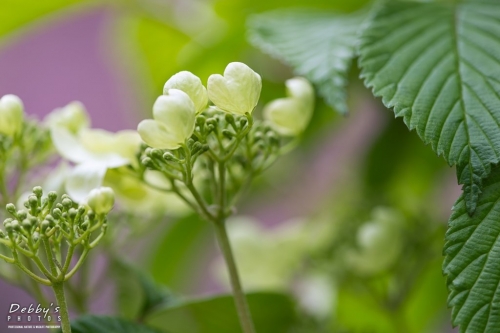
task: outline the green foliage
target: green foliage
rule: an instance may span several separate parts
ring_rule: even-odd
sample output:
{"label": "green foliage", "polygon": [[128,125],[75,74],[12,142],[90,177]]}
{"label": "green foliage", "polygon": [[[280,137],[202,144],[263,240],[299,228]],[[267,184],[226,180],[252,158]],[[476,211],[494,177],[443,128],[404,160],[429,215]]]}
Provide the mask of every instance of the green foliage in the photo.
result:
{"label": "green foliage", "polygon": [[489,177],[484,180],[483,192],[479,200],[477,209],[472,217],[468,217],[464,195],[461,196],[454,206],[447,233],[444,251],[446,258],[443,266],[448,278],[448,286],[450,290],[449,303],[453,308],[453,323],[460,326],[460,332],[495,332],[500,325],[500,313],[498,308],[500,293],[500,229],[499,225],[500,215],[500,169],[497,165],[492,171]]}
{"label": "green foliage", "polygon": [[162,331],[155,330],[142,325],[138,324],[116,317],[87,315],[81,317],[72,323],[72,332],[75,333],[159,333]]}
{"label": "green foliage", "polygon": [[175,298],[163,287],[156,284],[151,277],[141,270],[125,262],[115,259],[112,263],[112,271],[115,275],[115,279],[117,288],[117,302],[116,306],[121,316],[127,319],[134,320],[140,320],[157,307],[175,302]]}
{"label": "green foliage", "polygon": [[432,148],[452,165],[457,165],[459,183],[463,184],[468,212],[473,213],[481,188],[481,180],[489,174],[491,163],[498,163],[500,154],[500,93],[500,59],[496,51],[500,46],[500,38],[490,32],[500,29],[500,5],[489,0],[456,4],[434,3],[389,2],[377,13],[370,25],[364,32],[360,49],[360,64],[366,85],[373,88],[375,95],[380,96],[387,107],[394,108],[396,116],[403,117],[409,129],[415,129],[425,143],[430,143]]}
{"label": "green foliage", "polygon": [[[166,329],[172,333],[234,333],[241,332],[240,326],[234,305],[233,297],[229,296],[218,296],[212,298],[186,302],[173,307],[167,307],[152,314],[146,318],[145,322],[152,327],[160,329]],[[289,297],[282,294],[268,293],[249,293],[247,297],[257,332],[262,333],[285,333],[291,328],[294,323],[295,319],[293,304]]]}
{"label": "green foliage", "polygon": [[254,16],[249,22],[249,38],[252,43],[271,55],[283,60],[292,66],[297,74],[304,76],[316,84],[319,94],[324,97],[327,103],[341,113],[347,113],[346,94],[347,76],[356,51],[360,26],[366,16],[366,11],[349,15],[340,15],[316,10],[291,9],[287,10],[278,10]]}

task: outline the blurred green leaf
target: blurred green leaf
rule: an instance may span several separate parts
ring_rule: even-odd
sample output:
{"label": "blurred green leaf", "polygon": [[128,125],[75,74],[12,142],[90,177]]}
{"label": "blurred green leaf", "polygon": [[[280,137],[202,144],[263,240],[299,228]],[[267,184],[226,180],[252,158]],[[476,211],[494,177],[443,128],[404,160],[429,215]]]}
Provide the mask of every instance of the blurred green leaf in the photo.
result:
{"label": "blurred green leaf", "polygon": [[73,333],[160,333],[160,331],[119,318],[115,317],[86,315],[75,320],[71,323]]}
{"label": "blurred green leaf", "polygon": [[410,129],[416,129],[418,135],[451,165],[457,165],[459,183],[464,185],[466,205],[470,214],[474,211],[481,188],[481,180],[489,174],[491,164],[500,162],[500,59],[498,55],[500,48],[500,38],[491,31],[500,31],[500,4],[496,1],[482,0],[444,3],[387,2],[364,31],[360,51],[360,64],[365,84],[373,89],[375,95],[380,96],[387,107],[394,108],[395,116],[402,117]]}
{"label": "blurred green leaf", "polygon": [[43,17],[65,8],[76,4],[86,2],[86,0],[45,0],[41,1],[37,0],[25,0],[21,1],[15,0],[2,0],[0,14],[0,36],[3,36],[32,22]]}
{"label": "blurred green leaf", "polygon": [[[189,282],[191,282],[196,275],[192,267],[196,267],[196,263],[204,259],[204,256],[200,252],[204,250],[205,240],[211,229],[211,225],[196,215],[190,215],[173,222],[156,250],[151,262],[151,273],[156,282],[170,287],[176,290],[182,289]],[[192,277],[191,279],[185,277]]]}
{"label": "blurred green leaf", "polygon": [[455,204],[449,223],[444,250],[445,258],[443,269],[447,277],[447,282],[450,293],[448,303],[452,308],[453,323],[460,326],[460,332],[474,333],[491,332],[497,331],[500,326],[499,298],[500,292],[500,229],[499,225],[500,217],[500,167],[496,166],[484,181],[484,187],[478,203],[477,209],[473,216],[468,216],[464,196],[463,194]]}
{"label": "blurred green leaf", "polygon": [[315,84],[320,95],[324,97],[327,103],[341,113],[347,113],[346,94],[347,76],[355,54],[358,41],[358,34],[362,23],[367,15],[367,11],[354,14],[344,15],[316,10],[290,9],[286,10],[279,10],[253,16],[249,21],[249,40],[256,46],[273,56],[281,59],[292,66],[298,75],[303,75]]}
{"label": "blurred green leaf", "polygon": [[[175,333],[236,333],[241,331],[232,296],[220,296],[212,298],[191,301],[172,307],[168,307],[157,311],[146,318],[145,322],[152,327]],[[262,333],[286,333],[291,328],[295,321],[294,305],[287,295],[275,293],[249,293],[247,297],[257,332]]]}
{"label": "blurred green leaf", "polygon": [[171,304],[176,300],[165,287],[157,285],[145,272],[121,260],[116,259],[112,261],[112,270],[116,283],[117,301],[116,305],[120,315],[126,319],[135,320],[140,320],[156,307],[167,304]]}

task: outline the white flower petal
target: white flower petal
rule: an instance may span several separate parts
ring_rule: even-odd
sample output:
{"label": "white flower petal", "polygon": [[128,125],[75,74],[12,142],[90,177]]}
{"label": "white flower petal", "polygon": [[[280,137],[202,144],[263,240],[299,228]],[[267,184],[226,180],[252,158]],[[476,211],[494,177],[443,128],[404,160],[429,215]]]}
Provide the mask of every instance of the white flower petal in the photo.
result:
{"label": "white flower petal", "polygon": [[154,148],[165,149],[175,149],[179,148],[181,143],[178,139],[168,132],[166,126],[162,123],[155,120],[148,119],[140,122],[138,126],[138,131],[143,141],[150,146]]}
{"label": "white flower petal", "polygon": [[54,126],[50,130],[52,141],[56,149],[62,157],[76,164],[85,163],[89,163],[100,164],[110,168],[113,168],[130,164],[128,159],[121,156],[117,153],[113,152],[104,153],[100,152],[92,152],[85,148],[85,146],[80,142],[79,137],[63,127]]}
{"label": "white flower petal", "polygon": [[101,187],[107,168],[101,164],[85,163],[77,166],[70,172],[66,180],[66,184],[65,185],[67,193],[75,202],[81,203],[85,202],[86,198],[93,189]]}
{"label": "white flower petal", "polygon": [[82,129],[90,127],[90,118],[87,111],[85,107],[82,103],[77,101],[74,101],[61,108],[56,109],[49,114],[43,121],[51,128],[55,126],[65,128],[74,134],[78,133]]}
{"label": "white flower petal", "polygon": [[182,71],[172,76],[165,84],[164,87],[164,94],[168,95],[170,89],[176,89],[180,90],[184,92],[190,97],[194,104],[196,109],[196,113],[199,113],[206,109],[208,102],[208,97],[206,88],[203,85],[200,79],[195,75],[188,71]]}
{"label": "white flower petal", "polygon": [[259,99],[262,86],[260,75],[255,72],[245,64],[237,62],[229,63],[224,72],[224,76],[217,74],[210,76],[208,82],[208,95],[210,100],[219,108],[227,112],[243,115],[248,112],[251,113],[257,104]]}

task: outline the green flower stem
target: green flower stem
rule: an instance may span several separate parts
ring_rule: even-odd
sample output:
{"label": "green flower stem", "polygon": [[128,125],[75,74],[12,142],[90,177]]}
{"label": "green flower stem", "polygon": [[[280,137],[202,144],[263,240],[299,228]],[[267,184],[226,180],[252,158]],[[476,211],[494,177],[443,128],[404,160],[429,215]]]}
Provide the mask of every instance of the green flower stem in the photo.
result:
{"label": "green flower stem", "polygon": [[214,223],[216,231],[218,242],[225,260],[229,274],[237,311],[242,328],[243,333],[255,333],[255,330],[248,304],[241,284],[237,267],[227,233],[225,224],[225,220],[220,220],[216,223]]}
{"label": "green flower stem", "polygon": [[58,282],[53,284],[52,288],[56,297],[57,303],[60,308],[61,322],[62,333],[71,333],[71,328],[69,314],[65,296],[64,289],[64,282]]}

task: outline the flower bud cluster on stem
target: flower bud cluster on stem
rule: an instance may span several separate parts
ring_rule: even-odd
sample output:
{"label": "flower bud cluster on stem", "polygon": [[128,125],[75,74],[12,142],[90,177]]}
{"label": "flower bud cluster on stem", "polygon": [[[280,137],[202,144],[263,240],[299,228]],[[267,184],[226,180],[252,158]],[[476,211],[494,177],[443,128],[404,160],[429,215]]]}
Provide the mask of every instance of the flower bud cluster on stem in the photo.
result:
{"label": "flower bud cluster on stem", "polygon": [[[244,333],[255,332],[226,230],[226,218],[236,211],[235,206],[238,199],[254,178],[271,165],[283,152],[283,142],[290,136],[298,136],[306,127],[313,111],[314,93],[310,84],[304,79],[297,79],[287,82],[289,97],[266,107],[266,117],[265,121],[253,119],[252,113],[258,103],[262,87],[261,77],[244,63],[231,63],[225,68],[224,75],[214,74],[208,80],[208,90],[203,86],[200,79],[188,72],[180,72],[165,83],[164,95],[159,97],[153,107],[153,119],[145,120],[139,124],[138,131],[145,143],[141,151],[141,166],[137,170],[137,177],[157,189],[174,193],[202,217],[213,224],[216,230],[217,238],[228,268],[240,322]],[[149,182],[144,176],[146,168],[161,173],[170,186],[165,188]],[[214,105],[208,105],[209,99]]]}
{"label": "flower bud cluster on stem", "polygon": [[[3,222],[4,231],[0,229],[0,243],[11,252],[0,255],[0,259],[15,265],[37,282],[53,288],[61,310],[62,324],[63,333],[70,332],[69,319],[64,294],[63,284],[73,276],[85,260],[90,250],[96,246],[106,233],[107,229],[107,213],[112,209],[113,195],[105,188],[89,195],[89,206],[99,210],[92,210],[84,205],[78,205],[65,194],[59,200],[56,192],[50,192],[44,197],[42,187],[35,187],[21,210],[12,203],[6,204],[6,211],[12,216]],[[75,259],[77,248],[79,252],[79,258]],[[39,269],[34,272],[33,266]]]}

